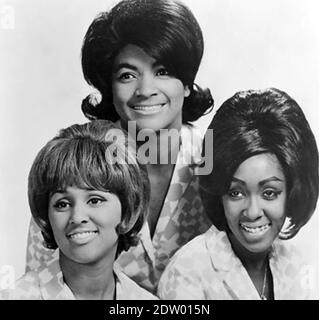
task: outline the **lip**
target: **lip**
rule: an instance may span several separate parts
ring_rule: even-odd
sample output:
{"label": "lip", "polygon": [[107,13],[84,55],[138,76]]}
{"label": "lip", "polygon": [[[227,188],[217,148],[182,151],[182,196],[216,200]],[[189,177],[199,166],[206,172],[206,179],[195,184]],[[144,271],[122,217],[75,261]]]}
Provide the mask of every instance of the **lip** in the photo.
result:
{"label": "lip", "polygon": [[263,236],[271,227],[271,223],[267,223],[255,225],[253,224],[243,223],[239,223],[240,227],[241,230],[246,234],[250,236],[257,237]]}
{"label": "lip", "polygon": [[97,230],[77,229],[79,230],[74,230],[66,234],[66,236],[68,239],[70,241],[75,244],[80,245],[86,244],[93,240],[96,236],[97,236],[98,232]]}
{"label": "lip", "polygon": [[145,104],[135,104],[130,106],[131,109],[135,111],[134,112],[145,115],[152,115],[160,112],[167,106],[167,102],[163,103]]}

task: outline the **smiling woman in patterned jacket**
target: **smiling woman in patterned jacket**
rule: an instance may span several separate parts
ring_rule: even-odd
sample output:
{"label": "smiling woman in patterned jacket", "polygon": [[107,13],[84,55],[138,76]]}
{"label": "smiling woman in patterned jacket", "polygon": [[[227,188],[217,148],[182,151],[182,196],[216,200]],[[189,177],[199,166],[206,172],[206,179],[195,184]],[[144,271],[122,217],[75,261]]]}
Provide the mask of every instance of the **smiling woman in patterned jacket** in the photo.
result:
{"label": "smiling woman in patterned jacket", "polygon": [[57,250],[59,258],[48,262],[29,272],[16,282],[15,288],[1,292],[0,297],[4,299],[37,299],[41,300],[68,299],[101,299],[105,300],[156,299],[153,295],[128,278],[114,261],[119,254],[137,244],[139,232],[145,220],[149,198],[149,183],[145,168],[137,163],[136,155],[128,146],[128,136],[111,122],[104,120],[97,120],[83,125],[74,125],[63,130],[43,147],[35,159],[30,172],[28,190],[30,208],[34,219],[41,230],[47,247]]}
{"label": "smiling woman in patterned jacket", "polygon": [[159,297],[166,299],[210,299],[214,300],[227,299],[305,299],[310,297],[306,277],[307,266],[298,252],[285,240],[293,237],[310,218],[315,209],[318,197],[318,151],[314,136],[299,105],[285,93],[277,89],[255,90],[239,92],[225,102],[217,112],[209,128],[214,130],[213,153],[213,174],[200,176],[203,199],[206,210],[214,224],[206,233],[195,238],[177,252],[163,274],[159,286]]}
{"label": "smiling woman in patterned jacket", "polygon": [[[82,48],[82,65],[85,79],[99,91],[101,98],[100,102],[89,97],[83,101],[82,110],[89,119],[106,119],[119,123],[133,138],[146,136],[149,132],[153,132],[150,149],[150,159],[145,159],[151,186],[151,198],[147,222],[143,227],[138,245],[120,256],[118,261],[126,273],[142,286],[155,293],[160,277],[170,258],[181,246],[197,235],[207,230],[211,224],[205,213],[199,193],[198,179],[194,174],[195,167],[201,157],[201,138],[195,134],[196,130],[190,123],[198,119],[211,108],[213,102],[209,90],[203,90],[193,83],[203,55],[203,39],[201,30],[195,18],[188,8],[179,1],[169,0],[123,0],[108,12],[103,12],[96,17],[87,31]],[[52,259],[54,253],[44,248],[39,230],[32,221],[30,230],[27,254],[27,270],[34,269],[45,261]],[[151,155],[154,146],[158,150]]]}

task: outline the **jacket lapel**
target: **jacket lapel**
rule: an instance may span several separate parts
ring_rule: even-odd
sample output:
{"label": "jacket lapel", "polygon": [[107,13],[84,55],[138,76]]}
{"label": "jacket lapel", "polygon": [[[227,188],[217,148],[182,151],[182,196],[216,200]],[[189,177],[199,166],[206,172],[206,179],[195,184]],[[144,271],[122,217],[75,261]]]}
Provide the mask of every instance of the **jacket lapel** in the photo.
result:
{"label": "jacket lapel", "polygon": [[217,275],[220,277],[220,281],[223,285],[230,299],[235,300],[258,300],[260,299],[259,295],[250,278],[246,270],[239,259],[233,251],[226,233],[222,231],[218,231],[215,227],[212,227],[206,234],[206,245],[210,255],[212,266],[216,271]]}
{"label": "jacket lapel", "polygon": [[[168,223],[174,218],[174,214],[178,205],[181,203],[181,200],[194,175],[194,171],[196,166],[196,161],[199,161],[201,143],[200,142],[201,137],[197,134],[194,133],[195,129],[188,126],[182,126],[181,131],[181,143],[179,152],[170,184],[156,228],[154,235],[154,244],[159,241],[163,234],[165,234],[165,238],[168,239],[176,233],[167,228]],[[168,230],[170,234],[166,234]]]}
{"label": "jacket lapel", "polygon": [[44,300],[76,300],[72,292],[68,286],[64,283],[63,276],[59,263],[59,259],[56,258],[48,262],[46,266],[39,271],[39,283],[41,294]]}

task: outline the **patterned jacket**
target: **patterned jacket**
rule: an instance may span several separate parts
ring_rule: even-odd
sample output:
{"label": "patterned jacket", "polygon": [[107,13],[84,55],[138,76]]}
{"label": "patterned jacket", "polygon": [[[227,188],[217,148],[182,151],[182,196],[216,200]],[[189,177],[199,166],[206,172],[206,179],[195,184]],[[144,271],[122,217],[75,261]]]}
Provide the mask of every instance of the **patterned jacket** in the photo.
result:
{"label": "patterned jacket", "polygon": [[[153,238],[151,238],[149,228],[147,222],[143,227],[140,234],[140,241],[136,247],[131,247],[128,252],[124,252],[119,256],[118,261],[125,273],[141,286],[155,294],[159,279],[169,260],[178,249],[196,236],[206,231],[210,227],[211,223],[206,216],[202,202],[199,193],[199,183],[198,178],[195,174],[196,167],[200,159],[202,141],[201,136],[195,128],[190,126],[183,126],[181,132],[181,144],[179,152],[171,181],[156,227]],[[57,255],[54,251],[46,249],[43,245],[43,239],[40,230],[32,219],[29,231],[27,254],[27,271],[40,267],[46,260],[57,259]]]}
{"label": "patterned jacket", "polygon": [[[225,232],[218,231],[213,225],[206,233],[195,238],[177,252],[163,274],[158,287],[158,294],[160,298],[165,299],[233,300],[259,300],[260,297],[253,283],[241,262],[232,249],[231,245]],[[273,278],[274,292],[274,298],[277,300],[296,299],[305,299],[309,298],[309,291],[303,278],[306,265],[302,263],[300,254],[290,245],[285,241],[277,239],[273,244],[269,258],[269,264]]]}
{"label": "patterned jacket", "polygon": [[[75,297],[71,290],[63,279],[63,274],[60,267],[59,260],[54,259],[46,266],[42,265],[38,270],[28,272],[18,280],[17,280],[13,289],[7,289],[0,292],[0,299],[7,300],[75,300]],[[115,262],[113,271],[116,277],[116,300],[153,300],[157,298],[147,291],[139,286],[133,281],[127,277]]]}

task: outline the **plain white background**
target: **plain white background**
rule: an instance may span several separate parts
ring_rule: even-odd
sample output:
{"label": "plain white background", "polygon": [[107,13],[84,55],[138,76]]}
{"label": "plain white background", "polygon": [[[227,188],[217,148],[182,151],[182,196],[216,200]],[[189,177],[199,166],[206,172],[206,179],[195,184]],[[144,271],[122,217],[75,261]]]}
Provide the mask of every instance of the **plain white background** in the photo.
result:
{"label": "plain white background", "polygon": [[[18,278],[24,271],[27,233],[30,215],[27,199],[27,176],[34,157],[41,147],[63,127],[86,121],[80,110],[81,101],[92,90],[83,79],[80,62],[80,51],[83,37],[90,23],[98,12],[109,9],[117,1],[103,0],[86,1],[70,0],[66,1],[32,0],[0,0],[0,183],[0,282],[6,265],[12,266]],[[317,100],[319,84],[319,5],[317,0],[185,0],[197,18],[202,28],[205,42],[205,52],[196,83],[210,88],[214,97],[216,108],[238,90],[276,87],[289,93],[303,108],[318,141],[319,135],[319,111]],[[318,270],[319,262],[319,243],[318,239],[319,215],[316,211],[311,220],[292,241],[303,251],[314,267]],[[198,124],[203,128],[208,125],[211,115]],[[7,21],[7,12],[13,13],[13,20]]]}

